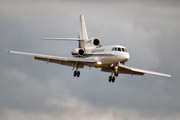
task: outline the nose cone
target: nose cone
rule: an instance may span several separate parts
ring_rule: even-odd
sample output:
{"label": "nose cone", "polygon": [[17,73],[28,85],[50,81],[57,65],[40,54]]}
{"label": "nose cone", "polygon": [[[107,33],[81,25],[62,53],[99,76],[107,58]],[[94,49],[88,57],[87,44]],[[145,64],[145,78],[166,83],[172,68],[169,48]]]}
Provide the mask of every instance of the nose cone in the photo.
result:
{"label": "nose cone", "polygon": [[125,53],[123,56],[123,60],[124,62],[128,61],[130,57],[129,53]]}

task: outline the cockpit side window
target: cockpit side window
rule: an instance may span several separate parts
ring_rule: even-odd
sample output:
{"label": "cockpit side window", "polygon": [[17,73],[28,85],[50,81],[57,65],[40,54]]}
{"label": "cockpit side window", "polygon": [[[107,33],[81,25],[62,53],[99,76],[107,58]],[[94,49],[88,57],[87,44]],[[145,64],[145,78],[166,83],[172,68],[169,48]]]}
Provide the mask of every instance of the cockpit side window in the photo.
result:
{"label": "cockpit side window", "polygon": [[114,47],[110,50],[114,51],[123,52],[128,52],[126,48],[117,47]]}
{"label": "cockpit side window", "polygon": [[122,51],[125,52],[125,50],[126,49],[122,48]]}
{"label": "cockpit side window", "polygon": [[118,48],[118,51],[121,51],[121,48]]}

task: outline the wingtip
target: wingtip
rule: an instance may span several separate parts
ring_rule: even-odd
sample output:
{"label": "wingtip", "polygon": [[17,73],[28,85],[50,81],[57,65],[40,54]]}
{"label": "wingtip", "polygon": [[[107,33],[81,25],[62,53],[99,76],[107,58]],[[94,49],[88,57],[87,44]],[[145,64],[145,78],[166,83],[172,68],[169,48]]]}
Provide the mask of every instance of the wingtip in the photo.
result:
{"label": "wingtip", "polygon": [[167,74],[165,74],[161,76],[171,78],[171,75]]}
{"label": "wingtip", "polygon": [[170,78],[171,78],[171,75],[167,76]]}
{"label": "wingtip", "polygon": [[5,51],[10,53],[10,50],[7,50]]}
{"label": "wingtip", "polygon": [[80,14],[80,19],[83,20],[84,19],[84,15]]}
{"label": "wingtip", "polygon": [[170,78],[171,78],[171,75],[170,74],[166,74],[163,76]]}

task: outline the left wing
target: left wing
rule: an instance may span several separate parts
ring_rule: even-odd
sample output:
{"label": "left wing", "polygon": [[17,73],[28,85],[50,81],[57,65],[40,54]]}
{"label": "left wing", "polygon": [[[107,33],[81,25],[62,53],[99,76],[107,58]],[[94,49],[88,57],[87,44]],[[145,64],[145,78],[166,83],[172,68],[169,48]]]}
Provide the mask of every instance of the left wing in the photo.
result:
{"label": "left wing", "polygon": [[93,59],[83,58],[73,58],[67,57],[53,56],[49,55],[37,54],[24,52],[14,51],[8,50],[7,52],[14,54],[24,55],[29,56],[33,56],[34,58],[35,59],[45,61],[48,63],[49,62],[57,63],[65,65],[72,66],[75,64],[73,63],[79,62],[84,63],[84,62],[88,63],[92,63],[97,62]]}
{"label": "left wing", "polygon": [[[171,75],[157,72],[150,71],[136,68],[131,67],[123,65],[120,64],[118,67],[118,73],[121,73],[135,75],[140,75],[149,74],[161,76],[166,77],[171,77]],[[102,68],[101,71],[108,72],[112,72],[112,68]]]}

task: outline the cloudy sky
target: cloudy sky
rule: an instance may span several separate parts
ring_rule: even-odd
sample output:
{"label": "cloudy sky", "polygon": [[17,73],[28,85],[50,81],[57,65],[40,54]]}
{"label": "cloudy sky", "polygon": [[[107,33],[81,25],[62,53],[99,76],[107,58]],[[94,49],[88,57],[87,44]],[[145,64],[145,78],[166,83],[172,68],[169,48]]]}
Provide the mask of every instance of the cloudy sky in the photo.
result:
{"label": "cloudy sky", "polygon": [[[180,2],[176,0],[143,1],[139,0],[135,1],[127,0],[86,1],[81,0],[77,1],[69,0],[38,0],[34,1],[30,0],[0,0],[0,54],[1,58],[0,63],[0,119],[7,120],[83,120],[163,120],[180,120],[180,81],[179,76],[180,66],[179,62],[180,56]],[[80,69],[81,73],[80,78],[74,78],[72,68],[51,63],[47,64],[44,62],[35,60],[31,57],[14,55],[5,52],[5,50],[12,50],[63,56],[70,57],[71,50],[77,47],[78,42],[56,41],[43,41],[42,38],[53,37],[77,37],[79,29],[79,14],[83,14],[85,18],[89,37],[98,37],[101,41],[101,45],[117,44],[126,46],[130,54],[130,60],[125,64],[129,66],[171,74],[173,78],[167,78],[149,75],[139,76],[119,75],[114,84],[108,82],[108,77],[111,73],[103,73],[98,69],[85,67],[84,69]]]}

